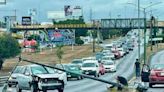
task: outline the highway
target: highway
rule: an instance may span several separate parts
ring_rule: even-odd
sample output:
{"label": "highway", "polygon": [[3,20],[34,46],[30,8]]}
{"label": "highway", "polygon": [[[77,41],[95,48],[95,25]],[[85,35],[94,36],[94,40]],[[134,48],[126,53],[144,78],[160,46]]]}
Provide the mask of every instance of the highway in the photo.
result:
{"label": "highway", "polygon": [[[124,76],[125,78],[129,78],[132,74],[134,71],[134,67],[135,59],[136,59],[138,54],[138,50],[136,46],[135,48],[132,52],[121,59],[116,61],[118,67],[117,68],[117,72],[115,73],[107,73],[104,75],[100,77],[99,78],[110,81],[115,81],[115,77],[118,75]],[[73,79],[69,81],[68,82],[68,83],[65,88],[64,92],[107,92],[107,84],[99,82],[94,80],[88,79],[84,78],[86,79],[80,80]],[[8,88],[8,92],[16,92],[16,90],[13,86],[13,88]],[[141,45],[141,55],[143,52],[143,48]],[[31,92],[29,91],[22,91],[25,92]],[[54,91],[47,91],[50,92],[54,92]],[[56,90],[55,92],[58,92]]]}

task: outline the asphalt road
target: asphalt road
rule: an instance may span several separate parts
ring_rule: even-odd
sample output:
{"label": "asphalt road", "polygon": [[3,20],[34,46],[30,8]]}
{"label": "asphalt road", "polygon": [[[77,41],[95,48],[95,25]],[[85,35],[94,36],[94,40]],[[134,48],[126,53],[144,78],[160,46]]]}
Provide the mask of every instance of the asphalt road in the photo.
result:
{"label": "asphalt road", "polygon": [[[164,50],[162,51],[161,51],[155,54],[152,58],[150,62],[151,66],[154,64],[159,63],[164,63]],[[164,92],[164,85],[154,85],[153,88],[149,88],[147,92]]]}
{"label": "asphalt road", "polygon": [[[120,75],[126,77],[124,78],[129,78],[130,76],[134,71],[134,67],[135,59],[136,59],[138,54],[138,50],[136,46],[135,49],[127,55],[121,59],[116,61],[117,63],[117,72],[115,73],[107,73],[104,75],[103,75],[100,77],[99,78],[110,81],[115,81],[115,76]],[[86,79],[80,80],[73,79],[69,81],[68,82],[68,83],[65,88],[65,91],[63,92],[107,92],[107,84],[93,80],[89,79],[84,78]],[[8,92],[16,92],[16,89],[14,88],[8,88]],[[141,47],[141,55],[143,52],[143,47]],[[50,92],[58,92],[56,91],[47,91]],[[25,92],[31,92],[29,91],[22,91]]]}

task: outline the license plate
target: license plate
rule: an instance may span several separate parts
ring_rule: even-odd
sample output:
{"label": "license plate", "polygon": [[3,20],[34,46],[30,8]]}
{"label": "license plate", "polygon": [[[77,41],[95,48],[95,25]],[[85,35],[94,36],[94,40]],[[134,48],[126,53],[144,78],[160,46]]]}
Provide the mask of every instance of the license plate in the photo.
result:
{"label": "license plate", "polygon": [[68,77],[71,77],[71,75],[68,75]]}
{"label": "license plate", "polygon": [[89,74],[89,72],[85,72],[85,74]]}
{"label": "license plate", "polygon": [[161,73],[161,76],[164,76],[164,73]]}

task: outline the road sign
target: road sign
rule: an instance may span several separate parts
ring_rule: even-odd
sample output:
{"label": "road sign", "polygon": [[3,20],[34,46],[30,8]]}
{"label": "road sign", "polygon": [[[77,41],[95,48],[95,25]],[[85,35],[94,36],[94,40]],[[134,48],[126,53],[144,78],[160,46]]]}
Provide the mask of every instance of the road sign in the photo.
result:
{"label": "road sign", "polygon": [[22,17],[22,25],[31,25],[31,17],[29,16],[26,16]]}

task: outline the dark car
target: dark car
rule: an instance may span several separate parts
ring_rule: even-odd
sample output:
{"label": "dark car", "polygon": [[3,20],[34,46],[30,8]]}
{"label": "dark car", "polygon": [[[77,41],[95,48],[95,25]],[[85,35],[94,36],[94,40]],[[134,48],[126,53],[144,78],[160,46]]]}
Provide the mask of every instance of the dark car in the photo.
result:
{"label": "dark car", "polygon": [[153,65],[153,66],[150,72],[149,81],[149,87],[153,87],[153,85],[158,84],[164,84],[164,64],[157,64]]}
{"label": "dark car", "polygon": [[77,74],[68,73],[67,74],[67,79],[70,78],[77,78],[78,80],[83,79],[83,77],[79,75],[76,75],[78,74],[82,74],[83,72],[80,68],[79,66],[72,64],[67,64],[69,65],[65,65],[67,71],[68,71],[76,73],[78,73]]}

